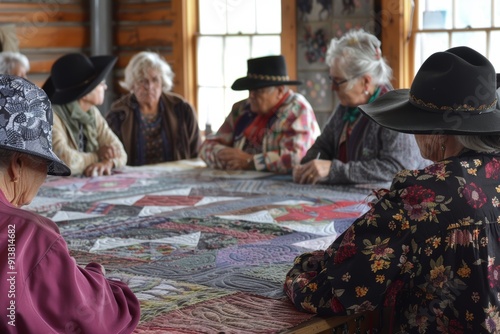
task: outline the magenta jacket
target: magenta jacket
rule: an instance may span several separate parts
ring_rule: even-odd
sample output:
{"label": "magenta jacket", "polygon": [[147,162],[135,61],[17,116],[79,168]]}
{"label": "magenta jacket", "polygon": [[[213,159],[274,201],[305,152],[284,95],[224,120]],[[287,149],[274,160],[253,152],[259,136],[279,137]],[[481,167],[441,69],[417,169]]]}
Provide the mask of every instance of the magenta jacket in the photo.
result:
{"label": "magenta jacket", "polygon": [[49,219],[11,205],[0,190],[0,333],[131,333],[138,324],[140,316],[139,302],[127,285],[122,282],[107,279],[101,272],[101,266],[96,263],[89,263],[85,269],[79,267],[69,253],[66,242],[60,234],[57,225]]}

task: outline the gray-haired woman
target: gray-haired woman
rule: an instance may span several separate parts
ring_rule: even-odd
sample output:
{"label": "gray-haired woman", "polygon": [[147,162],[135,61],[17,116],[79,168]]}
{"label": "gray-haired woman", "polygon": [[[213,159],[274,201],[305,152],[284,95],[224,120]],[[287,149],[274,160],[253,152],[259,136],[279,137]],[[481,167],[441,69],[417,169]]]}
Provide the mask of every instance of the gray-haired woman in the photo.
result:
{"label": "gray-haired woman", "polygon": [[125,70],[125,78],[120,84],[131,93],[114,102],[106,118],[110,127],[119,138],[123,144],[128,156],[128,165],[136,166],[197,157],[201,141],[197,119],[194,109],[183,97],[171,92],[174,74],[167,62],[156,53],[144,51],[137,54],[131,59]]}
{"label": "gray-haired woman", "polygon": [[381,42],[373,35],[362,30],[351,30],[339,39],[333,39],[328,48],[326,62],[329,66],[331,88],[336,94],[340,103],[321,134],[302,160],[302,164],[294,169],[294,181],[300,183],[313,183],[322,182],[332,184],[349,183],[389,182],[395,173],[404,168],[413,169],[427,162],[421,157],[413,136],[396,132],[382,127],[362,115],[357,106],[371,102],[393,89],[390,82],[392,71],[381,54]]}

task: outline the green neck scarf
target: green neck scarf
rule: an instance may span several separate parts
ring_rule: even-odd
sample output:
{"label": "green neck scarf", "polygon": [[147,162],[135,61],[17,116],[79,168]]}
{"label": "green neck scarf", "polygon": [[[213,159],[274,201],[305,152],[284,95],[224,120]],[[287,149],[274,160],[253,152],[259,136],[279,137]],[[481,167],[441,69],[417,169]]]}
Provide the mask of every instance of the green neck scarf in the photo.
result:
{"label": "green neck scarf", "polygon": [[[358,107],[348,107],[346,112],[343,116],[343,121],[346,122],[353,123],[358,117],[360,113],[360,111]],[[372,95],[367,103],[371,103],[372,102],[377,98],[380,92],[380,87],[378,87],[375,91],[373,95]]]}
{"label": "green neck scarf", "polygon": [[53,108],[54,112],[60,117],[77,146],[80,146],[80,125],[82,128],[82,132],[86,139],[86,145],[83,152],[94,152],[98,150],[96,122],[91,110],[86,112],[82,110],[77,100],[67,104],[61,105],[54,105]]}

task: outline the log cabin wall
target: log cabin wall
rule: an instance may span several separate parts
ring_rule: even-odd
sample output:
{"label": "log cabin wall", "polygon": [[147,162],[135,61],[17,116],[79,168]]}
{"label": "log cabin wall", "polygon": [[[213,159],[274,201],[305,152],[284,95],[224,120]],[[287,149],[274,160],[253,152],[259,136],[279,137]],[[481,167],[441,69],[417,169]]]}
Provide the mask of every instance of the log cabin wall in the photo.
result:
{"label": "log cabin wall", "polygon": [[[193,22],[196,17],[193,13],[196,9],[191,7],[195,1],[147,0],[116,0],[111,2],[113,54],[119,57],[113,72],[113,85],[110,90],[114,93],[113,99],[126,92],[117,84],[123,77],[124,68],[135,53],[145,50],[158,52],[168,61],[176,75],[174,79],[174,91],[184,96],[194,104],[193,89],[188,89],[194,78],[192,52],[193,42],[185,36],[192,36],[196,27]],[[90,0],[80,0],[18,1],[2,0],[0,4],[0,27],[14,24],[18,42],[18,50],[29,58],[31,68],[28,74],[30,80],[41,87],[48,77],[53,62],[62,55],[72,52],[82,52],[90,56],[91,34],[90,27],[91,21]],[[186,17],[187,10],[194,19]]]}
{"label": "log cabin wall", "polygon": [[[193,50],[194,46],[194,36],[196,29],[196,0],[140,0],[118,0],[113,2],[114,39],[113,37],[114,53],[119,59],[115,69],[115,78],[120,81],[123,77],[123,70],[133,55],[144,50],[153,51],[162,55],[170,65],[175,74],[173,91],[183,96],[189,101],[195,105],[194,82],[194,73],[195,63]],[[118,92],[124,92],[119,87]]]}
{"label": "log cabin wall", "polygon": [[3,0],[0,4],[0,26],[14,24],[18,42],[18,51],[26,55],[30,62],[29,79],[36,84],[41,86],[48,76],[53,62],[62,55],[71,52],[81,52],[88,53],[90,44],[89,15],[88,1],[83,0],[51,1],[7,1]]}

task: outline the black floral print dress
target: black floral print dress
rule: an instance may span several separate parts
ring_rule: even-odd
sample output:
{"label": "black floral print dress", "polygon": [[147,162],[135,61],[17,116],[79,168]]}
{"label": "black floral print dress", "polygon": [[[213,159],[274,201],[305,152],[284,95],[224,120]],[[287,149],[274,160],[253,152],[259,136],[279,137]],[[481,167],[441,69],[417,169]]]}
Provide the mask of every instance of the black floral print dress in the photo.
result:
{"label": "black floral print dress", "polygon": [[380,197],[370,210],[360,218],[326,250],[302,254],[295,259],[294,265],[287,275],[283,289],[298,309],[322,315],[345,315],[384,307],[392,310],[393,316],[401,327],[397,331],[412,333],[500,333],[500,155],[484,154],[469,151],[459,156],[435,163],[422,170],[403,170],[396,175],[390,190],[379,191]]}

